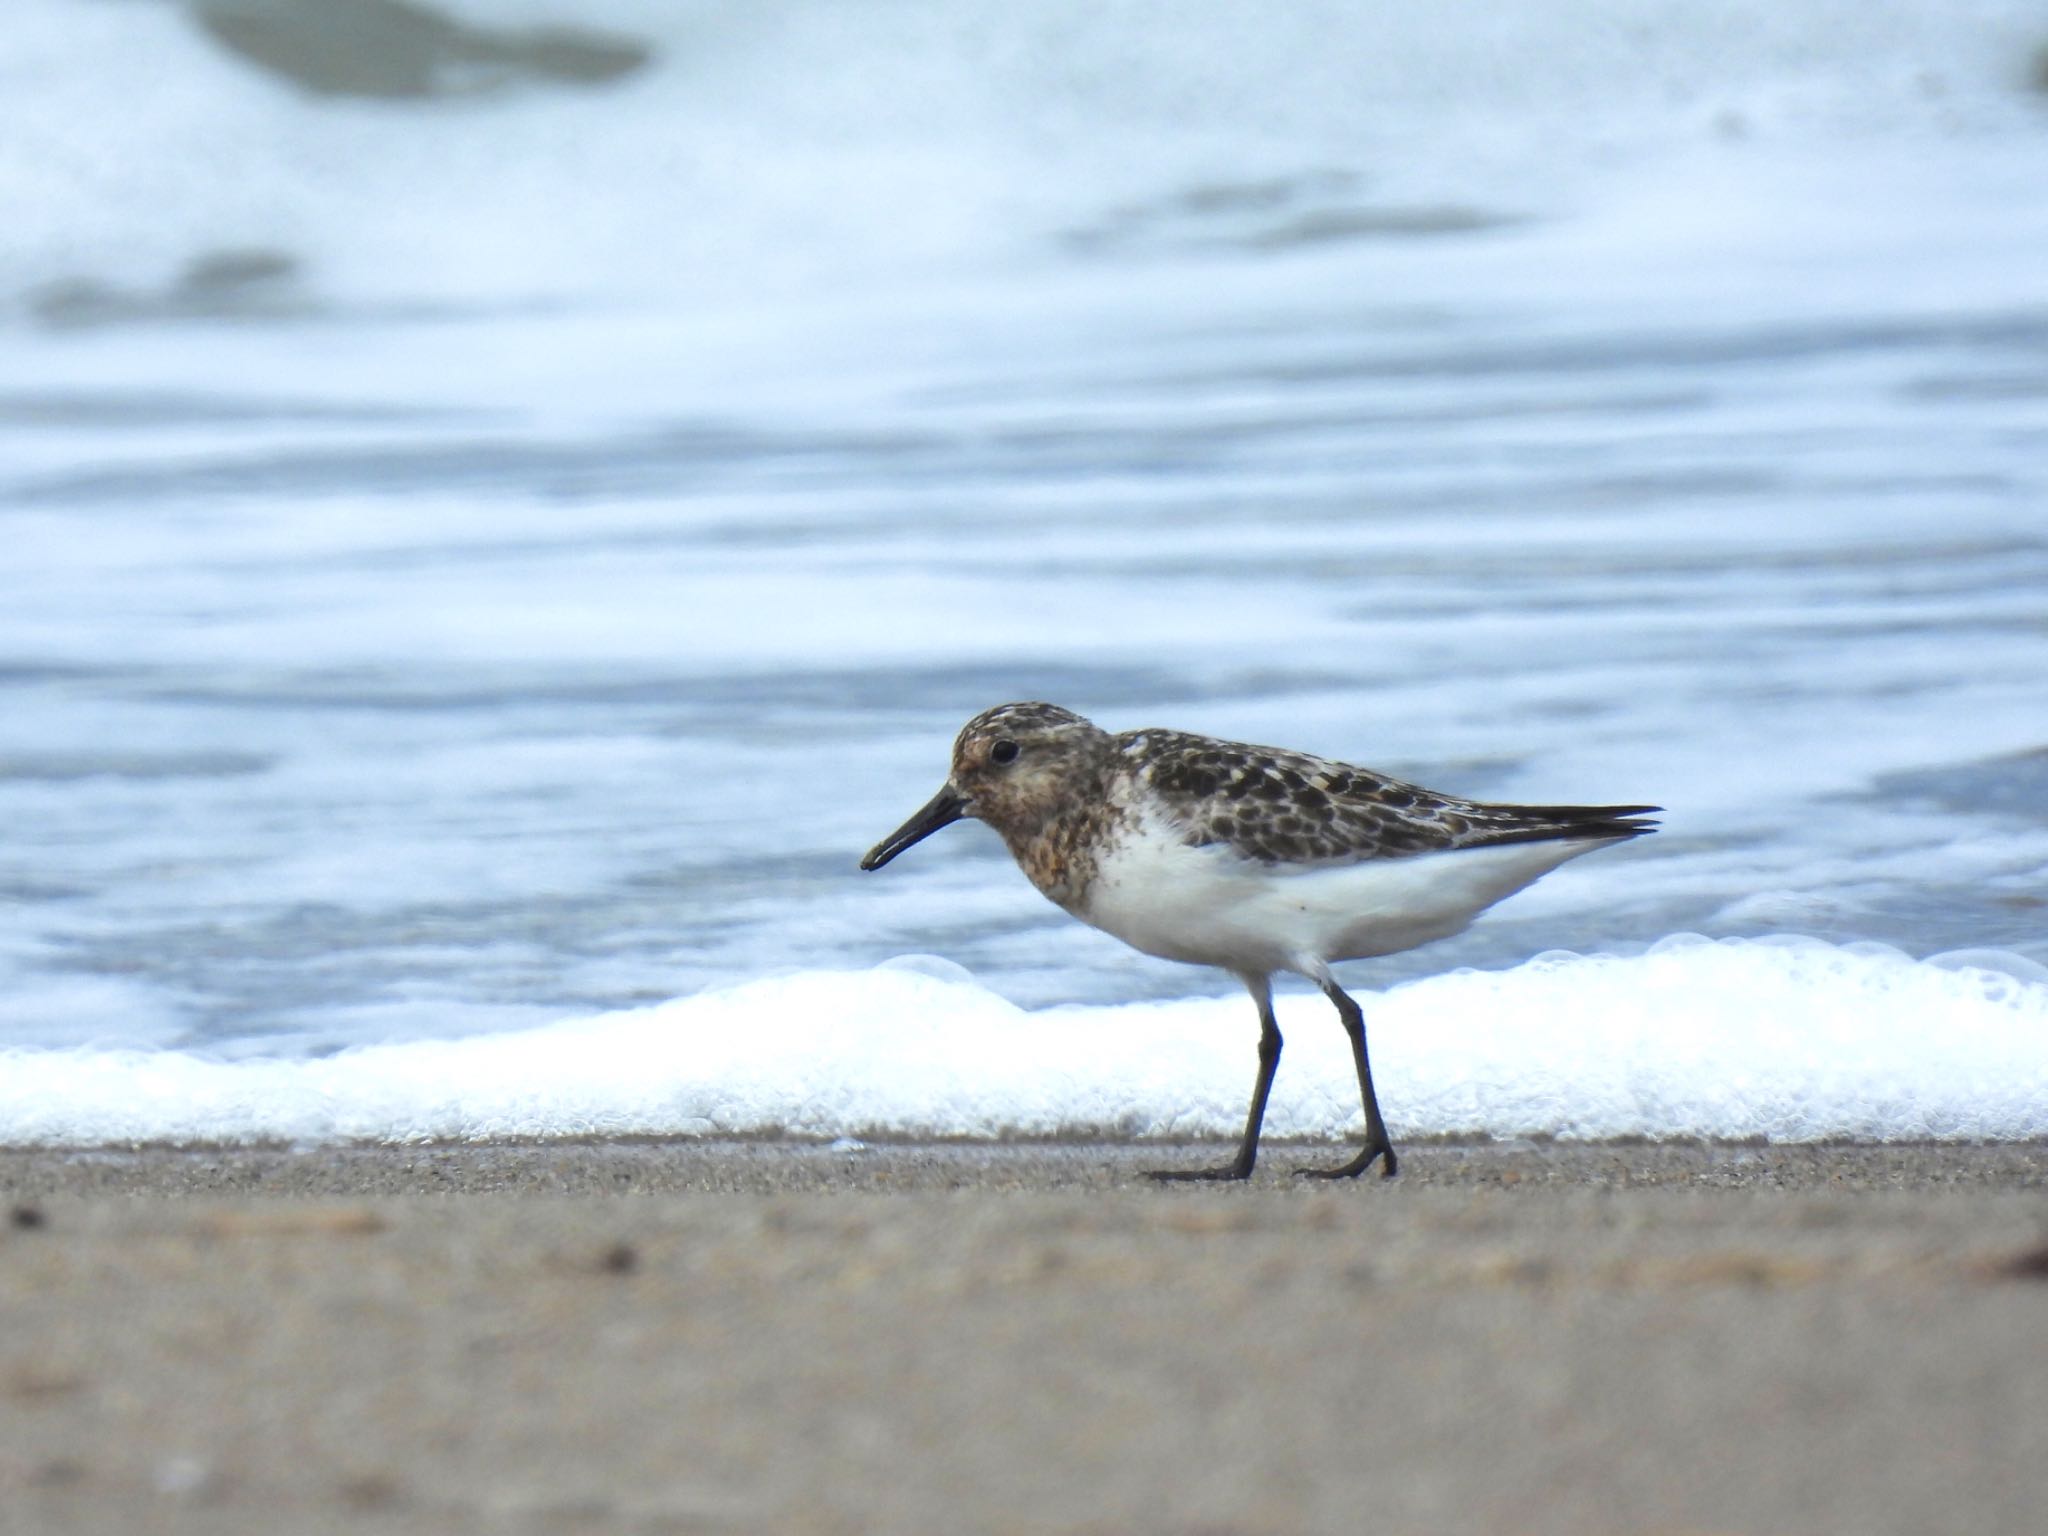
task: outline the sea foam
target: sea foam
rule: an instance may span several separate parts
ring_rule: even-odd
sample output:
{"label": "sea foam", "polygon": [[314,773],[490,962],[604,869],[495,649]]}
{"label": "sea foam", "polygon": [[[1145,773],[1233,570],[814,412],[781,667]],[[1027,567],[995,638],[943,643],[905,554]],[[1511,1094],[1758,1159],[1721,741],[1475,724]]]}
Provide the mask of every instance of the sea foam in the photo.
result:
{"label": "sea foam", "polygon": [[[1254,1064],[1255,1019],[1243,996],[1027,1012],[944,965],[908,959],[865,971],[795,973],[666,1003],[504,1034],[362,1047],[321,1059],[224,1061],[177,1050],[23,1049],[0,1055],[0,1140],[13,1145],[662,1136],[1105,1137],[1132,1139],[1234,1135],[1241,1124]],[[1987,952],[1922,962],[1883,946],[1675,937],[1638,956],[1548,954],[1506,971],[1462,971],[1363,993],[1381,1096],[1396,1138],[1452,1134],[1918,1140],[2048,1137],[2048,979]],[[1278,1013],[1288,1041],[1266,1127],[1275,1135],[1335,1138],[1358,1130],[1357,1095],[1340,1032],[1320,997],[1287,994]]]}

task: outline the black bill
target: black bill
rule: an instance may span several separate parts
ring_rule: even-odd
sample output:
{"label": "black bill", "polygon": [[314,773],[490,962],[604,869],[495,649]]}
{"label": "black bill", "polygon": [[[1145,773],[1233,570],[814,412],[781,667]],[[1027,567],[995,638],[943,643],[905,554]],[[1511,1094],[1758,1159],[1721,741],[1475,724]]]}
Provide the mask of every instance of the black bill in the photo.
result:
{"label": "black bill", "polygon": [[902,852],[933,833],[962,818],[966,813],[966,800],[949,785],[941,788],[937,795],[899,828],[868,852],[859,866],[864,871],[877,870]]}

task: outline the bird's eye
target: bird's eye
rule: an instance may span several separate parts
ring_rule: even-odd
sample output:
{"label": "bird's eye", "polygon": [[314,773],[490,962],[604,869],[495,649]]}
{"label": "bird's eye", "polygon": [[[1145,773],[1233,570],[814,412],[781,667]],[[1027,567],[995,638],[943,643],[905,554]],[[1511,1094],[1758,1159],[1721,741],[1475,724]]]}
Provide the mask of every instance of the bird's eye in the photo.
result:
{"label": "bird's eye", "polygon": [[1008,766],[1018,758],[1020,751],[1019,744],[1012,740],[1005,739],[997,741],[991,748],[989,755],[991,762],[999,766]]}

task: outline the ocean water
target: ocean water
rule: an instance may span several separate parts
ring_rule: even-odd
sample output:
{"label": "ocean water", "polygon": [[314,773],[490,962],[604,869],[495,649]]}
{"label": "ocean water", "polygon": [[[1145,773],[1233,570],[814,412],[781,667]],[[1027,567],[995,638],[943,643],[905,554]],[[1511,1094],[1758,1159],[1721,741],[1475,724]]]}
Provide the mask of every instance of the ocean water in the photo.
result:
{"label": "ocean water", "polygon": [[[1571,865],[1441,944],[1353,969],[1396,1133],[2048,1136],[2048,18],[2033,3],[1301,5],[1253,20],[1227,4],[657,4],[650,0],[14,0],[0,88],[0,1140],[794,1131],[813,1135],[1229,1132],[1249,1090],[1255,1020],[1227,977],[1138,957],[1042,903],[984,828],[957,827],[871,877],[854,861],[937,786],[958,723],[1003,698],[1052,698],[1116,728],[1162,724],[1318,751],[1486,799],[1662,802],[1664,833]],[[1319,998],[1289,994],[1274,1130],[1338,1135],[1354,1122],[1340,1040]]]}

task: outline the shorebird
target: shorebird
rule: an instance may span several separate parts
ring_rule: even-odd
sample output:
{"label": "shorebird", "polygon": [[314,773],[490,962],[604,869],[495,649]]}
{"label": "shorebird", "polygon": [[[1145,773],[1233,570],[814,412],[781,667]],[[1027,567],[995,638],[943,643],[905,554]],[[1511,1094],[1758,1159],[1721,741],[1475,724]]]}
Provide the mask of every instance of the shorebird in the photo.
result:
{"label": "shorebird", "polygon": [[1259,1014],[1258,1070],[1242,1140],[1233,1161],[1217,1168],[1155,1171],[1160,1179],[1242,1180],[1250,1176],[1283,1041],[1272,1008],[1271,978],[1283,971],[1311,979],[1334,1005],[1351,1045],[1365,1118],[1365,1146],[1341,1167],[1296,1169],[1315,1178],[1356,1178],[1379,1159],[1388,1178],[1399,1165],[1375,1095],[1361,1007],[1337,984],[1332,964],[1400,952],[1461,931],[1481,912],[1574,857],[1652,831],[1654,806],[1530,806],[1469,801],[1407,784],[1375,771],[1298,752],[1155,728],[1111,734],[1071,711],[1041,701],[1000,705],[971,718],[955,740],[950,774],[936,796],[862,858],[861,869],[875,871],[927,836],[965,817],[993,826],[1031,883],[1062,909],[1149,955],[1228,970],[1248,988]]}

